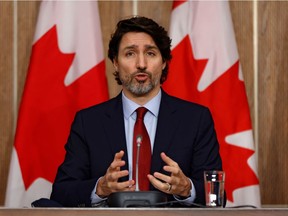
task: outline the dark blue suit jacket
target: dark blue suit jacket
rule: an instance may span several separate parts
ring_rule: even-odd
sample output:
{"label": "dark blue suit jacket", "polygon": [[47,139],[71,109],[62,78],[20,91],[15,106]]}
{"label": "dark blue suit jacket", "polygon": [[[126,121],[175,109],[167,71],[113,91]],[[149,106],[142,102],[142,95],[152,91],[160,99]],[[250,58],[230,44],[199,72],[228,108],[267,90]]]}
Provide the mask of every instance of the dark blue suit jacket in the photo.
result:
{"label": "dark blue suit jacket", "polygon": [[[51,199],[56,201],[67,207],[78,206],[82,207],[91,205],[90,195],[99,177],[105,175],[107,169],[113,160],[115,153],[123,149],[125,153],[123,158],[126,162],[124,169],[128,169],[128,162],[123,114],[122,97],[120,93],[118,96],[108,101],[81,111],[77,113],[71,128],[70,134],[66,146],[65,144],[66,154],[65,159],[63,163],[59,168],[52,190]],[[192,180],[195,187],[197,196],[195,202],[205,204],[204,184],[203,175],[203,170],[222,170],[222,164],[219,152],[219,146],[214,128],[214,124],[209,110],[205,107],[170,96],[162,90],[162,95],[155,139],[151,165],[151,175],[156,171],[164,173],[163,169],[164,163],[160,157],[160,153],[164,152],[171,158],[178,163],[184,174]],[[121,181],[128,180],[128,177],[119,180]],[[150,190],[155,190],[152,185]]]}

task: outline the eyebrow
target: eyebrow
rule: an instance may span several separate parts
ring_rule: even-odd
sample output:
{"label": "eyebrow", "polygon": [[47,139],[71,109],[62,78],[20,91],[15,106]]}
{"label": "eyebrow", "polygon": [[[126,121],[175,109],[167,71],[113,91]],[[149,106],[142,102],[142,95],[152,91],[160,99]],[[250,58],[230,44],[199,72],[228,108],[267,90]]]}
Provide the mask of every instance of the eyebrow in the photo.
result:
{"label": "eyebrow", "polygon": [[[155,49],[159,50],[159,48],[157,46],[153,45],[145,45],[145,48],[148,49]],[[123,50],[136,48],[139,46],[135,45],[131,45],[123,48],[125,49]]]}

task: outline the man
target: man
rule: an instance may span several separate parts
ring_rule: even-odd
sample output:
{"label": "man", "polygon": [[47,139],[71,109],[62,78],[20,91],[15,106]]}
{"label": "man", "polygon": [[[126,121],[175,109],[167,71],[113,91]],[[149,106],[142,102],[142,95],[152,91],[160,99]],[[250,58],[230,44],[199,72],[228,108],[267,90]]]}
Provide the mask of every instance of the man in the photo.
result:
{"label": "man", "polygon": [[108,55],[113,63],[115,70],[114,74],[117,81],[123,88],[121,93],[116,97],[106,102],[78,112],[72,125],[70,134],[65,148],[66,152],[65,160],[59,168],[53,187],[51,198],[65,206],[93,206],[103,202],[112,192],[127,191],[136,191],[135,170],[135,154],[133,157],[133,143],[138,142],[133,132],[136,119],[136,111],[138,107],[144,107],[148,109],[144,117],[144,123],[149,135],[151,150],[150,155],[146,155],[147,161],[151,160],[150,173],[144,175],[143,180],[148,182],[149,190],[158,190],[168,195],[170,200],[177,200],[186,205],[197,203],[205,205],[205,198],[203,174],[204,170],[222,170],[222,165],[219,150],[219,146],[215,132],[212,118],[208,108],[170,96],[161,89],[161,84],[166,80],[168,73],[168,63],[171,58],[171,40],[164,29],[152,20],[144,17],[134,17],[120,21],[117,25],[117,28],[110,41]]}

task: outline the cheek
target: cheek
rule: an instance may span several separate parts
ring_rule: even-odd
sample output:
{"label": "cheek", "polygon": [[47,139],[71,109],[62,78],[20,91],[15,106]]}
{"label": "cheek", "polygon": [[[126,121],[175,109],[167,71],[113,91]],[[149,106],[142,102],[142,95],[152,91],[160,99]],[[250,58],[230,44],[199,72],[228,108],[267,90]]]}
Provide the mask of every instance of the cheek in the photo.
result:
{"label": "cheek", "polygon": [[131,73],[132,75],[134,71],[133,68],[128,65],[123,66],[122,64],[121,66],[117,68],[120,70],[118,70],[120,78],[125,80],[130,79],[131,75]]}
{"label": "cheek", "polygon": [[159,65],[155,66],[154,71],[155,74],[160,75],[161,75],[163,70],[163,69],[166,67],[162,65],[164,64],[157,64]]}
{"label": "cheek", "polygon": [[134,63],[129,61],[130,62],[121,63],[123,62],[119,63],[118,67],[119,71],[120,71],[124,73],[130,73],[134,71],[135,70]]}

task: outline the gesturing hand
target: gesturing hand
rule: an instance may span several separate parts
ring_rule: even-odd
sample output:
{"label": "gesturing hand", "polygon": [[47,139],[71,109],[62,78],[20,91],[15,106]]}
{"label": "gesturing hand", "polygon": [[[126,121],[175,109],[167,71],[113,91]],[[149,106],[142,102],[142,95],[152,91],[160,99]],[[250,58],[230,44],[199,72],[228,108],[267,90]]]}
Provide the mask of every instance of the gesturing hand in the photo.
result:
{"label": "gesturing hand", "polygon": [[135,189],[134,180],[130,180],[123,182],[118,183],[118,179],[125,176],[129,175],[129,174],[128,170],[122,170],[121,172],[120,168],[125,165],[125,161],[122,160],[123,154],[124,156],[124,151],[119,151],[121,152],[116,153],[113,161],[108,168],[105,175],[99,180],[96,190],[96,194],[100,197],[106,197],[112,193],[112,192],[123,191],[134,191]]}
{"label": "gesturing hand", "polygon": [[167,164],[162,168],[166,171],[171,173],[171,175],[170,176],[162,174],[163,173],[156,172],[152,175],[149,174],[148,177],[152,185],[156,188],[163,192],[170,194],[182,196],[187,197],[190,195],[191,188],[192,186],[190,181],[188,177],[186,177],[184,173],[182,171],[177,163],[170,158],[164,153],[162,152],[160,156],[161,156],[162,160]]}

